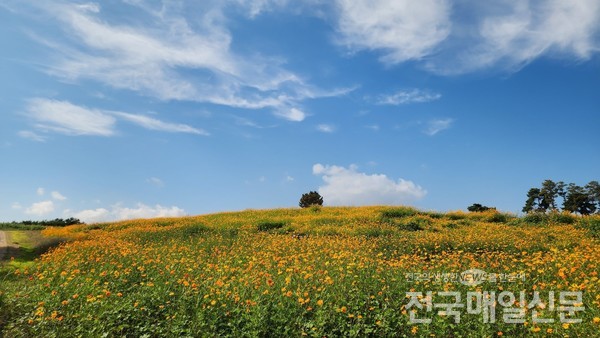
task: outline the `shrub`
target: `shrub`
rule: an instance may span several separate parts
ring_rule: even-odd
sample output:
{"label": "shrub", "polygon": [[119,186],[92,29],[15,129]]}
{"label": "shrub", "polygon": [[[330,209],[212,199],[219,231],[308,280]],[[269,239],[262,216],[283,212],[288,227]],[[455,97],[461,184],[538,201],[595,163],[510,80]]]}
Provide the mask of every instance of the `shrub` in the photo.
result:
{"label": "shrub", "polygon": [[402,207],[398,208],[390,209],[382,211],[382,217],[385,218],[401,218],[406,217],[413,216],[418,214],[418,211],[412,208],[408,207]]}
{"label": "shrub", "polygon": [[411,231],[417,231],[424,230],[426,226],[427,226],[431,225],[432,221],[430,218],[421,216],[415,216],[417,217],[412,217],[404,219],[396,224],[400,229]]}
{"label": "shrub", "polygon": [[537,224],[547,223],[549,218],[550,217],[546,214],[542,212],[531,212],[524,216],[522,219],[523,222]]}
{"label": "shrub", "polygon": [[511,215],[497,212],[492,214],[486,219],[488,222],[499,223],[505,223],[509,221],[509,220],[513,218]]}
{"label": "shrub", "polygon": [[582,218],[579,222],[579,225],[585,228],[591,236],[597,239],[600,239],[600,217],[594,216],[588,216],[590,217],[586,217]]}
{"label": "shrub", "polygon": [[473,212],[482,212],[490,210],[494,210],[497,208],[493,207],[489,207],[482,205],[478,203],[475,203],[473,204],[467,208],[468,211]]}
{"label": "shrub", "polygon": [[318,192],[314,191],[310,191],[309,193],[302,194],[299,204],[300,207],[305,208],[315,205],[323,206],[323,198]]}
{"label": "shrub", "polygon": [[570,213],[566,212],[558,213],[560,212],[551,212],[549,216],[551,222],[555,223],[564,224],[573,224],[577,221],[577,217],[574,215]]}
{"label": "shrub", "polygon": [[258,223],[257,228],[260,231],[267,231],[275,229],[279,229],[285,226],[285,222],[265,221],[263,222]]}
{"label": "shrub", "polygon": [[460,211],[455,212],[447,213],[446,216],[451,220],[459,220],[464,219],[468,216],[466,214]]}

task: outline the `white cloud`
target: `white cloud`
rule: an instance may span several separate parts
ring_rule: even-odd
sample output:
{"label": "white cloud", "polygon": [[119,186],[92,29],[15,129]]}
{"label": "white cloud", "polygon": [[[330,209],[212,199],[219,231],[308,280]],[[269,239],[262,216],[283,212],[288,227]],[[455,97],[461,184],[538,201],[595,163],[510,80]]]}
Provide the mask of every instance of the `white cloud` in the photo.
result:
{"label": "white cloud", "polygon": [[600,2],[596,0],[589,0],[567,1],[559,0],[539,1],[532,0],[509,2],[505,1],[490,7],[477,26],[479,40],[460,54],[460,58],[463,62],[457,68],[444,70],[449,73],[470,71],[500,65],[513,69],[518,69],[535,59],[545,55],[555,55],[572,56],[581,60],[589,59],[592,54],[600,52]]}
{"label": "white cloud", "polygon": [[514,1],[504,0],[487,2],[446,0],[433,0],[419,1],[401,0],[397,1],[337,0],[337,11],[338,41],[355,51],[374,50],[381,53],[383,63],[394,64],[415,60],[431,71],[447,75],[459,74],[492,68],[514,71],[543,56],[554,56],[587,60],[600,51],[600,2],[596,0],[532,0]]}
{"label": "white cloud", "polygon": [[81,211],[74,214],[74,217],[77,218],[86,223],[93,223],[107,221],[111,220],[111,215],[110,211],[104,208],[99,208],[97,209],[90,209]]}
{"label": "white cloud", "polygon": [[397,105],[413,103],[423,103],[432,101],[437,100],[441,98],[441,94],[437,93],[430,92],[418,89],[413,89],[411,90],[402,90],[390,95],[381,95],[377,100],[377,104],[388,105]]}
{"label": "white cloud", "polygon": [[422,0],[418,1],[406,0],[389,1],[385,0],[337,0],[337,7],[339,11],[338,28],[341,43],[355,50],[379,50],[383,52],[382,62],[391,63],[397,63],[409,60],[417,60],[432,53],[437,45],[449,35],[451,26],[450,17],[451,4],[445,0]]}
{"label": "white cloud", "polygon": [[53,199],[57,200],[62,201],[66,200],[67,198],[57,191],[52,191],[51,195]]}
{"label": "white cloud", "polygon": [[159,205],[149,206],[139,202],[134,208],[129,208],[118,205],[112,206],[110,210],[102,208],[83,210],[74,214],[75,217],[87,223],[103,222],[143,218],[168,217],[176,217],[185,215],[185,211],[177,206],[167,207]]}
{"label": "white cloud", "polygon": [[428,121],[427,125],[428,125],[426,130],[424,130],[424,133],[430,136],[436,135],[438,133],[451,127],[451,126],[454,121],[454,120],[450,118],[445,118],[447,119],[435,119]]}
{"label": "white cloud", "polygon": [[411,181],[400,179],[395,181],[382,174],[369,174],[358,172],[356,166],[352,165],[348,168],[337,166],[333,166],[318,164],[313,165],[313,174],[322,177],[325,184],[319,187],[319,192],[324,198],[326,205],[391,205],[400,204],[423,198],[426,194],[425,190]]}
{"label": "white cloud", "polygon": [[291,175],[286,175],[285,181],[288,182],[293,182],[295,180],[294,177],[290,176]]}
{"label": "white cloud", "polygon": [[325,124],[318,124],[316,128],[318,131],[326,133],[333,133],[336,129],[333,125]]}
{"label": "white cloud", "polygon": [[35,133],[35,132],[24,130],[20,131],[19,130],[18,135],[22,138],[23,138],[38,142],[44,142],[46,141],[46,137],[40,135]]}
{"label": "white cloud", "polygon": [[30,100],[28,105],[26,114],[38,123],[36,126],[41,129],[54,131],[68,135],[86,135],[109,136],[114,135],[114,130],[115,118],[101,111],[74,105],[69,102],[47,99],[36,98]]}
{"label": "white cloud", "polygon": [[295,108],[283,108],[275,111],[275,115],[290,121],[297,122],[303,121],[306,117],[305,113],[299,109]]}
{"label": "white cloud", "polygon": [[11,204],[11,208],[17,210],[18,210],[22,209],[22,205],[20,203],[16,202],[15,202]]}
{"label": "white cloud", "polygon": [[132,122],[145,128],[151,130],[180,133],[188,133],[208,136],[209,133],[201,129],[195,128],[185,124],[177,124],[165,122],[161,121],[157,119],[142,115],[133,114],[118,112],[113,112],[113,114],[126,120]]}
{"label": "white cloud", "polygon": [[38,215],[39,216],[45,215],[50,213],[54,211],[54,205],[53,201],[49,200],[45,201],[34,203],[28,208],[25,211],[26,214]]}
{"label": "white cloud", "polygon": [[36,191],[37,195],[41,196],[45,194],[45,189],[41,187],[38,187]]}
{"label": "white cloud", "polygon": [[164,187],[165,184],[164,183],[160,178],[155,177],[151,177],[147,179],[147,183],[148,182],[158,187]]}

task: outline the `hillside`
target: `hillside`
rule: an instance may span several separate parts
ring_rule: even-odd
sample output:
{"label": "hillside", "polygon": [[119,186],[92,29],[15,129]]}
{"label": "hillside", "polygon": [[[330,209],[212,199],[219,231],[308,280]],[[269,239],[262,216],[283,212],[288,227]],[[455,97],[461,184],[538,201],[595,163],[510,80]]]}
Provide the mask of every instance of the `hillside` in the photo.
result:
{"label": "hillside", "polygon": [[[529,216],[522,218],[493,211],[478,213],[435,213],[403,207],[312,208],[304,209],[253,210],[180,218],[149,219],[45,229],[44,235],[70,238],[69,242],[44,255],[33,265],[24,267],[4,266],[0,291],[1,331],[6,336],[160,336],[414,336],[480,336],[548,334],[578,336],[591,336],[600,328],[600,282],[598,278],[600,247],[597,237],[600,220],[597,216],[584,218],[563,214]],[[445,313],[443,303],[456,303],[458,307]],[[560,305],[573,307],[573,312],[561,311]],[[537,317],[549,319],[547,323],[536,322]],[[485,306],[487,297],[497,300]],[[536,292],[542,303],[535,305]]]}

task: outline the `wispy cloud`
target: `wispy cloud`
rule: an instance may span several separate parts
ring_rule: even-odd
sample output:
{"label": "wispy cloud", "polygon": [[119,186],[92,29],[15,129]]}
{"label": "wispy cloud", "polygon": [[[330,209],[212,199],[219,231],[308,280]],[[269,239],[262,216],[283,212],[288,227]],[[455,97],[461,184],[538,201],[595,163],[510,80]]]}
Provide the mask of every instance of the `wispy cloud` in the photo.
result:
{"label": "wispy cloud", "polygon": [[376,102],[377,104],[386,105],[397,105],[415,103],[423,103],[437,100],[441,98],[441,94],[424,90],[418,89],[413,89],[409,90],[402,90],[390,95],[383,95],[379,96]]}
{"label": "wispy cloud", "polygon": [[38,142],[46,142],[46,137],[40,135],[32,131],[24,130],[20,131],[19,130],[18,135],[22,138],[23,138]]}
{"label": "wispy cloud", "polygon": [[324,182],[319,188],[319,192],[324,198],[326,205],[381,205],[400,204],[420,199],[424,197],[427,193],[423,188],[411,181],[400,179],[396,181],[383,174],[368,174],[360,172],[356,166],[352,165],[347,168],[342,166],[315,164],[312,169],[314,175],[321,176]]}
{"label": "wispy cloud", "polygon": [[446,0],[425,0],[417,1],[405,0],[391,1],[379,0],[375,1],[363,0],[337,0],[338,12],[338,30],[340,37],[339,42],[355,50],[377,50],[383,52],[382,61],[389,63],[398,63],[410,60],[418,60],[429,54],[449,35],[451,26],[450,17],[451,3]]}
{"label": "wispy cloud", "polygon": [[448,73],[460,73],[497,66],[517,70],[533,60],[545,55],[574,57],[580,60],[589,59],[592,54],[600,52],[600,2],[595,0],[564,1],[560,0],[548,1],[525,1],[503,2],[482,6],[481,20],[476,27],[478,34],[476,40],[459,54],[459,59],[441,70]]}
{"label": "wispy cloud", "polygon": [[204,130],[197,128],[195,128],[185,124],[177,124],[165,122],[154,118],[143,115],[134,114],[118,112],[111,112],[115,115],[123,119],[136,124],[146,129],[159,131],[181,133],[188,133],[208,136],[210,134]]}
{"label": "wispy cloud", "polygon": [[[119,89],[130,90],[163,100],[181,100],[205,102],[239,108],[252,109],[270,108],[275,115],[293,121],[302,121],[306,115],[298,109],[300,101],[321,97],[344,95],[353,88],[343,89],[323,90],[308,83],[299,75],[284,68],[285,60],[279,57],[263,56],[258,51],[241,56],[231,50],[232,37],[227,27],[228,21],[225,14],[225,2],[162,4],[155,8],[146,2],[135,7],[125,6],[123,10],[135,11],[136,16],[148,15],[153,18],[143,25],[129,21],[125,15],[116,22],[114,17],[109,24],[102,7],[96,4],[80,5],[61,3],[35,4],[63,26],[68,35],[68,39],[37,38],[39,42],[45,43],[55,51],[60,61],[48,65],[48,73],[67,80],[91,79]],[[189,12],[197,13],[191,23],[186,16]],[[109,7],[109,2],[101,5]]]}
{"label": "wispy cloud", "polygon": [[332,133],[336,131],[336,130],[335,126],[328,124],[320,124],[315,128],[319,131],[325,133]]}
{"label": "wispy cloud", "polygon": [[114,130],[115,118],[98,110],[90,109],[74,105],[69,102],[49,99],[36,98],[29,101],[26,111],[27,115],[37,122],[36,127],[43,130],[47,130],[57,132],[68,135],[85,135],[110,136],[114,134]]}
{"label": "wispy cloud", "polygon": [[151,177],[147,179],[147,182],[152,184],[153,185],[157,187],[164,187],[165,184],[164,183],[160,178],[155,177]]}
{"label": "wispy cloud", "polygon": [[116,126],[117,118],[131,122],[146,129],[158,131],[178,133],[188,133],[200,135],[210,135],[205,130],[197,128],[184,124],[180,124],[165,122],[149,116],[114,111],[94,109],[73,104],[67,101],[63,101],[48,99],[36,98],[29,101],[25,114],[36,122],[35,127],[42,130],[56,132],[68,135],[75,135],[112,136],[116,134]]}
{"label": "wispy cloud", "polygon": [[427,122],[427,127],[424,131],[424,133],[430,136],[433,136],[442,131],[450,128],[454,121],[454,120],[450,118],[446,118],[444,119],[434,119]]}
{"label": "wispy cloud", "polygon": [[45,193],[45,189],[41,187],[40,187],[36,189],[36,194],[39,196],[43,196]]}

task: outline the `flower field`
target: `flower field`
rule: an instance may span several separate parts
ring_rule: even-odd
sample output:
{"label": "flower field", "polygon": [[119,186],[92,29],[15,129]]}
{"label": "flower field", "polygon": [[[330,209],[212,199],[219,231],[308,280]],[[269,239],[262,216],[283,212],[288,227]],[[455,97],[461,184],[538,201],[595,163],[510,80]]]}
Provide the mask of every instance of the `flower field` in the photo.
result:
{"label": "flower field", "polygon": [[[600,328],[600,242],[598,238],[599,216],[582,218],[564,214],[521,218],[496,212],[472,213],[453,212],[444,214],[401,207],[311,208],[301,209],[254,210],[181,218],[136,220],[105,224],[79,225],[44,230],[45,235],[71,239],[44,255],[32,265],[19,267],[4,266],[0,281],[0,332],[8,337],[71,337],[80,336],[177,337],[228,336],[237,337],[304,336],[317,337],[358,336],[428,337],[533,336],[580,337],[595,336]],[[478,271],[487,273],[478,281]]]}

